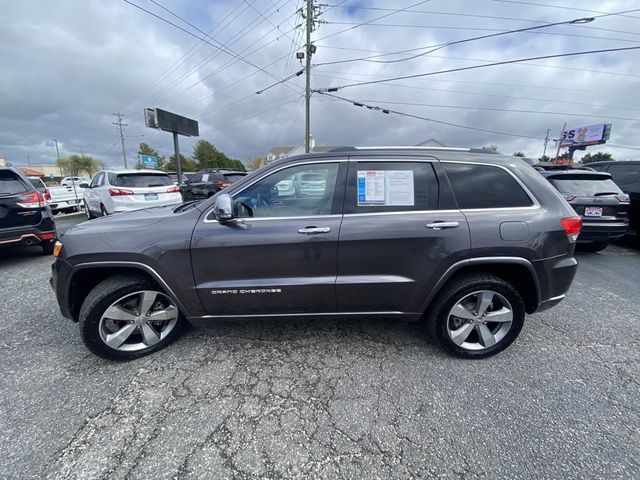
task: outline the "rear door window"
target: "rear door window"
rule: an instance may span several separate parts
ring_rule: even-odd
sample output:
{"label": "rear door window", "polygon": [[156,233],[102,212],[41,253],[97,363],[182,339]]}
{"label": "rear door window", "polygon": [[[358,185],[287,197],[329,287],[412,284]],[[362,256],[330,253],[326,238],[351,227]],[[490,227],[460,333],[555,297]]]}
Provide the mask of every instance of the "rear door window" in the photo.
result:
{"label": "rear door window", "polygon": [[434,210],[438,208],[439,185],[431,162],[406,161],[402,162],[392,161],[364,161],[353,162],[350,167],[348,186],[349,190],[344,213],[368,213]]}
{"label": "rear door window", "polygon": [[9,170],[0,170],[0,195],[14,195],[24,193],[30,191],[29,187],[25,184],[19,176],[13,172]]}
{"label": "rear door window", "polygon": [[165,174],[135,173],[128,173],[126,174],[117,174],[115,180],[115,186],[121,187],[138,188],[146,188],[173,185],[171,178]]}
{"label": "rear door window", "polygon": [[572,175],[549,179],[556,189],[562,193],[570,194],[581,197],[588,197],[616,193],[621,193],[621,191],[615,183],[609,178],[589,178],[584,176]]}
{"label": "rear door window", "polygon": [[442,162],[460,209],[479,209],[527,207],[533,205],[532,200],[519,183],[510,173],[497,166]]}

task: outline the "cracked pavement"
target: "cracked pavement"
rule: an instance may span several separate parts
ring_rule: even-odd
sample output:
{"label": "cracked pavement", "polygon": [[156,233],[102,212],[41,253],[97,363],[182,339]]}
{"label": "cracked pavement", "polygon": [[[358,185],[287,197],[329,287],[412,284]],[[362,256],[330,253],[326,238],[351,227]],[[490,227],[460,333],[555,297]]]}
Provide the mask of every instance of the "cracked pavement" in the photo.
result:
{"label": "cracked pavement", "polygon": [[[128,363],[109,362],[89,354],[80,341],[76,325],[61,317],[48,283],[50,259],[29,248],[0,252],[0,369],[0,478],[107,478],[111,479],[236,478],[440,478],[463,479],[486,478],[640,478],[640,318],[637,301],[640,296],[640,249],[615,244],[601,254],[579,253],[579,273],[566,301],[549,311],[529,316],[519,339],[503,353],[485,361],[463,361],[448,356],[429,343],[419,325],[385,320],[295,321],[241,321],[218,323],[206,329],[191,329],[171,346],[154,355]],[[62,228],[82,219],[60,221]]]}

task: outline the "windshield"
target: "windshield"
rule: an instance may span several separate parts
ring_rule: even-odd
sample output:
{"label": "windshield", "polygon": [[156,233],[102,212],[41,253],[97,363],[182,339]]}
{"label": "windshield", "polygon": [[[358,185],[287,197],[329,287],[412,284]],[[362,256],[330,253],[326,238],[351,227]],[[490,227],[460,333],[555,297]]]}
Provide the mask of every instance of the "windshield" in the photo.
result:
{"label": "windshield", "polygon": [[173,185],[171,178],[165,174],[139,173],[130,173],[128,174],[117,174],[115,181],[115,186],[135,188],[142,188]]}
{"label": "windshield", "polygon": [[10,171],[0,171],[0,195],[11,195],[15,194],[24,193],[28,191],[27,187],[20,179],[17,175]]}
{"label": "windshield", "polygon": [[593,196],[597,194],[608,193],[615,194],[622,193],[618,186],[610,179],[568,179],[554,178],[550,180],[557,190],[563,193],[571,194],[577,196]]}

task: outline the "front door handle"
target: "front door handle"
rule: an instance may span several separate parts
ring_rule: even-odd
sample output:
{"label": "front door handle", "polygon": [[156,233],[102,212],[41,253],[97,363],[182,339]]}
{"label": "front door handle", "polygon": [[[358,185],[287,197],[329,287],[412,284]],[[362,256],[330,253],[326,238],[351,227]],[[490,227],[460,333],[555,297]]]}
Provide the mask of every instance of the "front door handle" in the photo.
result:
{"label": "front door handle", "polygon": [[447,222],[441,221],[440,222],[436,222],[432,223],[426,225],[426,228],[434,229],[435,230],[439,230],[447,228],[455,228],[459,227],[459,222],[455,221],[451,222]]}
{"label": "front door handle", "polygon": [[314,235],[319,234],[328,233],[332,230],[331,229],[330,227],[315,227],[311,226],[309,227],[305,227],[298,230],[298,233],[308,235]]}

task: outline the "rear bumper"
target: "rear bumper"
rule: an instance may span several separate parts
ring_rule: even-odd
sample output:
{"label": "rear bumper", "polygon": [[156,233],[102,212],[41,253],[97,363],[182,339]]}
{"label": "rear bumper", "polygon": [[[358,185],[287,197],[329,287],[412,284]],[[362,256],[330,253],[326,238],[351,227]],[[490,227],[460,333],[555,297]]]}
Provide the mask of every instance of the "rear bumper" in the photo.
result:
{"label": "rear bumper", "polygon": [[535,312],[543,311],[556,305],[562,301],[570,288],[577,271],[578,262],[573,256],[562,256],[549,259],[541,260],[533,262],[539,278],[540,286],[540,302]]}
{"label": "rear bumper", "polygon": [[82,199],[83,198],[79,197],[77,203],[75,199],[66,200],[60,201],[50,201],[49,205],[52,211],[56,211],[73,208],[78,207],[82,204]]}
{"label": "rear bumper", "polygon": [[121,199],[113,199],[113,213],[119,213],[138,210],[152,207],[165,206],[182,203],[183,201],[181,194],[177,192],[167,198],[149,201],[141,200],[135,200],[133,201]]}
{"label": "rear bumper", "polygon": [[578,242],[608,241],[620,238],[626,234],[629,228],[628,224],[622,222],[600,223],[585,221],[583,218],[583,225],[582,230],[578,238]]}
{"label": "rear bumper", "polygon": [[0,247],[8,247],[24,245],[37,245],[43,243],[50,243],[56,241],[57,234],[54,222],[51,218],[45,217],[39,225],[13,229],[4,231],[0,231]]}

